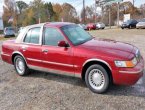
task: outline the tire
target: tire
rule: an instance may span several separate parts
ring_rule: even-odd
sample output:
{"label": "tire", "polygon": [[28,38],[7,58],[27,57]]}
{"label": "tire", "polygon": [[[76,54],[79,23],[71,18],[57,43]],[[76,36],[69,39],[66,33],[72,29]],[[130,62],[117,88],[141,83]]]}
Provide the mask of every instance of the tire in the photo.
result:
{"label": "tire", "polygon": [[105,93],[108,89],[110,84],[109,81],[110,83],[109,77],[107,72],[101,65],[95,64],[93,65],[91,65],[87,70],[85,76],[85,81],[87,86],[92,92],[100,94]]}
{"label": "tire", "polygon": [[25,61],[22,56],[18,55],[16,57],[15,55],[14,62],[14,66],[16,71],[18,75],[23,76],[27,75],[29,72],[29,68],[27,66]]}
{"label": "tire", "polygon": [[4,37],[4,38],[8,38],[5,34]]}

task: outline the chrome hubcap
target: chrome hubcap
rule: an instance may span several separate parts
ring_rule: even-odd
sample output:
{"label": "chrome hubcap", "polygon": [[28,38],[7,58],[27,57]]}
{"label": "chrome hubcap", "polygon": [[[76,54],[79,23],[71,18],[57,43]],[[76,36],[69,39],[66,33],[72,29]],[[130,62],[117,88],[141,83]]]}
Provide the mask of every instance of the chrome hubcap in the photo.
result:
{"label": "chrome hubcap", "polygon": [[103,71],[101,71],[98,69],[94,69],[90,71],[89,76],[89,82],[92,88],[98,90],[102,89],[104,86],[105,82],[105,78],[102,72]]}
{"label": "chrome hubcap", "polygon": [[23,74],[23,73],[25,69],[23,61],[19,58],[17,58],[16,61],[16,68],[18,72],[20,75]]}

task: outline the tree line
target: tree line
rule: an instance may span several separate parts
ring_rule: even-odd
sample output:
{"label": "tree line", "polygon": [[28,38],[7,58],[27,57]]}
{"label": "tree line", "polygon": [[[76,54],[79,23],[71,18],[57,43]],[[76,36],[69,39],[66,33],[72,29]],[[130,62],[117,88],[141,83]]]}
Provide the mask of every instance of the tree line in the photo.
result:
{"label": "tree line", "polygon": [[[25,26],[38,23],[41,22],[41,23],[46,22],[53,22],[59,21],[70,22],[79,23],[85,21],[85,23],[94,22],[104,22],[106,25],[109,24],[109,15],[108,11],[111,10],[111,25],[114,25],[114,21],[118,20],[117,19],[117,3],[113,3],[110,7],[106,5],[102,6],[102,12],[97,12],[97,14],[95,14],[95,5],[85,7],[85,13],[83,8],[81,11],[80,17],[79,14],[77,12],[75,7],[68,3],[61,4],[57,3],[56,4],[49,2],[50,3],[45,2],[42,0],[34,0],[28,4],[23,1],[12,2],[14,1],[12,0],[4,0],[5,5],[4,6],[3,20],[5,26],[10,26],[12,25],[18,27]],[[124,14],[128,14],[130,13],[132,18],[137,19],[145,18],[145,4],[141,4],[140,8],[135,7],[131,2],[124,2],[120,4],[119,12],[120,10],[120,20],[124,20],[123,19]],[[12,18],[12,22],[9,22],[9,19]],[[84,19],[84,14],[85,14],[85,18]]]}

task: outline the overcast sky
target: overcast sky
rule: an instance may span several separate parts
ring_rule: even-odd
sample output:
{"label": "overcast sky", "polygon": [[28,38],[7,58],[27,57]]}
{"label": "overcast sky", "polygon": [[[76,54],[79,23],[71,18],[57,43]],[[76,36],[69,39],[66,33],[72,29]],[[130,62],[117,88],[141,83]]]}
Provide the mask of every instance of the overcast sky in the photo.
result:
{"label": "overcast sky", "polygon": [[[42,0],[46,2],[59,3],[63,4],[65,2],[69,3],[74,6],[77,10],[79,13],[82,8],[82,2],[83,0]],[[145,0],[135,0],[135,4],[138,8],[141,4],[145,3]],[[85,4],[89,6],[95,3],[93,2],[96,0],[85,0],[87,2]],[[0,0],[0,4],[1,2],[0,7],[0,13],[4,12],[3,11],[3,7],[2,9],[3,5],[3,1],[5,0]],[[31,3],[29,2],[34,0],[32,0],[21,0],[27,3]],[[131,1],[132,3],[132,0],[123,0],[126,1]],[[19,0],[14,0],[17,1],[21,1]]]}

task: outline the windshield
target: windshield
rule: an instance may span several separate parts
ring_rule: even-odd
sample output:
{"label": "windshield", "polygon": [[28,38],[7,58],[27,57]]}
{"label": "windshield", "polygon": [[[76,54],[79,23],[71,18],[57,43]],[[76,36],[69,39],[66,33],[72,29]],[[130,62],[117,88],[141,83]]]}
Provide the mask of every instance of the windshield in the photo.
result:
{"label": "windshield", "polygon": [[127,20],[126,23],[131,23],[133,21],[131,20]]}
{"label": "windshield", "polygon": [[93,37],[88,33],[78,26],[76,25],[66,25],[68,26],[64,26],[61,28],[62,30],[69,39],[74,45],[79,45],[88,41],[92,39]]}

